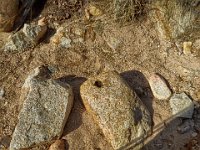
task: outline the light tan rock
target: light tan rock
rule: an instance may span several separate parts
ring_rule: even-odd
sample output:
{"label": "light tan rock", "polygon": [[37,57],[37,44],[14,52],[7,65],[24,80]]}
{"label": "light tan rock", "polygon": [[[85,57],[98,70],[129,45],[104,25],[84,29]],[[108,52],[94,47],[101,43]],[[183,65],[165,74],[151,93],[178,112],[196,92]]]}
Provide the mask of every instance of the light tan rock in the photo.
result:
{"label": "light tan rock", "polygon": [[183,53],[186,55],[188,55],[192,53],[192,42],[183,42]]}
{"label": "light tan rock", "polygon": [[2,2],[1,0],[0,11],[0,31],[10,31],[12,29],[15,19],[17,16],[18,11],[19,7],[19,0],[3,0]]}
{"label": "light tan rock", "polygon": [[71,110],[73,103],[73,97],[72,88],[67,84],[62,83],[51,79],[48,79],[48,75],[49,71],[46,67],[39,67],[34,70],[28,77],[25,82],[22,88],[21,95],[21,101],[24,101],[23,106],[20,112],[18,119],[19,120],[17,125],[15,128],[12,138],[10,146],[10,150],[15,150],[26,149],[36,145],[48,142],[51,142],[51,140],[59,139],[62,134],[64,127]]}
{"label": "light tan rock", "polygon": [[89,13],[93,16],[101,16],[103,13],[100,9],[93,5],[91,5],[88,7]]}
{"label": "light tan rock", "polygon": [[57,140],[50,146],[49,150],[66,150],[65,141],[63,140]]}
{"label": "light tan rock", "polygon": [[151,118],[149,112],[137,96],[124,81],[117,72],[113,71],[109,72],[105,72],[96,77],[90,78],[81,86],[80,91],[84,104],[88,112],[92,115],[94,119],[99,125],[108,141],[110,142],[114,149],[118,149],[122,148],[132,141],[140,139],[141,141],[147,134],[151,128]]}

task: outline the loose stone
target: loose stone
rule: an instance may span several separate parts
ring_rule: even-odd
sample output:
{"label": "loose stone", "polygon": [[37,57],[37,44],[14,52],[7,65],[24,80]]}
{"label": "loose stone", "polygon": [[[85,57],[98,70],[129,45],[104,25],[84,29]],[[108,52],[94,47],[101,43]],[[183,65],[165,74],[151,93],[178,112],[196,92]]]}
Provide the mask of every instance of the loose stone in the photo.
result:
{"label": "loose stone", "polygon": [[170,101],[170,105],[172,109],[172,114],[178,117],[188,118],[192,118],[193,113],[194,109],[194,104],[190,98],[184,93],[179,93],[181,94],[175,94],[171,97]]}
{"label": "loose stone", "polygon": [[[92,115],[94,119],[99,125],[108,141],[110,142],[114,149],[119,149],[125,146],[130,142],[136,140],[143,140],[144,137],[147,136],[151,128],[151,120],[150,113],[135,93],[125,82],[116,71],[112,71],[110,72],[105,72],[99,75],[88,80],[81,86],[80,91],[84,104],[88,112]],[[139,147],[143,146],[140,143]]]}
{"label": "loose stone", "polygon": [[14,52],[17,51],[24,51],[29,48],[31,48],[35,46],[39,43],[39,41],[45,34],[47,30],[47,26],[43,24],[41,25],[33,25],[25,24],[22,30],[21,30],[14,34],[9,37],[7,43],[5,44],[4,51]]}
{"label": "loose stone", "polygon": [[166,100],[166,99],[170,98],[171,94],[172,94],[171,91],[167,85],[164,79],[158,75],[157,74],[153,74],[151,77],[150,75],[149,82],[153,95],[156,96],[154,97],[160,100]]}
{"label": "loose stone", "polygon": [[186,55],[188,55],[192,53],[192,42],[184,42],[183,45],[183,53]]}
{"label": "loose stone", "polygon": [[61,136],[66,122],[72,107],[73,101],[73,96],[72,89],[69,85],[62,83],[56,81],[51,79],[48,79],[48,75],[49,71],[46,67],[39,67],[34,70],[32,74],[29,75],[24,84],[22,88],[21,94],[21,98],[24,103],[21,111],[18,118],[19,122],[15,128],[12,138],[10,146],[10,150],[26,149],[32,146],[43,143],[53,140],[57,139]]}
{"label": "loose stone", "polygon": [[57,140],[50,146],[49,150],[66,150],[65,141],[63,140]]}

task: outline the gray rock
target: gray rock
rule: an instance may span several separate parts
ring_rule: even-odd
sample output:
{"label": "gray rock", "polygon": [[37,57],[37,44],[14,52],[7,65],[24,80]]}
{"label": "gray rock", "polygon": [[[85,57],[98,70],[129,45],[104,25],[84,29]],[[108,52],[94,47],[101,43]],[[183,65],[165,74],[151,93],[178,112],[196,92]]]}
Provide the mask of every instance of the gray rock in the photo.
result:
{"label": "gray rock", "polygon": [[162,79],[159,75],[155,74],[153,74],[149,79],[149,83],[153,94],[155,98],[156,98],[160,100],[164,100],[168,99],[171,95],[172,94],[169,88],[164,80],[165,79]]}
{"label": "gray rock", "polygon": [[[129,143],[134,141],[134,144],[138,139],[141,140],[147,135],[151,128],[151,119],[149,111],[146,108],[141,101],[120,76],[117,72],[111,71],[113,72],[105,72],[96,77],[91,78],[81,85],[80,91],[84,104],[88,112],[92,115],[94,119],[99,125],[108,141],[110,142],[114,149],[119,149],[125,147]],[[140,148],[143,145],[139,145]]]}
{"label": "gray rock", "polygon": [[42,25],[33,25],[25,24],[23,28],[23,32],[26,36],[27,37],[35,43],[38,43],[41,38],[43,37],[47,30],[47,26],[46,25],[40,26]]}
{"label": "gray rock", "polygon": [[21,30],[14,34],[9,37],[7,43],[5,44],[4,51],[12,51],[10,52],[17,51],[23,51],[29,48],[31,48],[37,45],[40,39],[43,37],[47,30],[47,26],[45,24],[44,26],[38,25],[31,25],[25,24],[22,30]]}
{"label": "gray rock", "polygon": [[60,43],[61,47],[66,48],[72,47],[71,46],[71,39],[64,37],[62,37]]}
{"label": "gray rock", "polygon": [[73,96],[72,89],[69,85],[61,84],[56,81],[51,79],[47,79],[46,72],[48,72],[45,67],[41,67],[35,69],[33,73],[27,78],[22,88],[21,100],[24,101],[23,106],[18,118],[19,121],[17,125],[13,134],[10,146],[10,150],[17,150],[31,147],[32,146],[46,142],[50,142],[52,140],[57,139],[61,136],[73,103]]}
{"label": "gray rock", "polygon": [[34,44],[36,43],[32,43],[32,41],[28,38],[27,38],[23,32],[19,31],[19,32],[9,37],[7,43],[5,44],[4,51],[12,52],[17,51],[23,51],[28,48],[34,47]]}
{"label": "gray rock", "polygon": [[182,94],[175,94],[171,97],[170,101],[170,105],[172,109],[172,114],[178,117],[188,118],[192,118],[193,113],[194,109],[194,104],[190,98],[184,93],[180,93]]}

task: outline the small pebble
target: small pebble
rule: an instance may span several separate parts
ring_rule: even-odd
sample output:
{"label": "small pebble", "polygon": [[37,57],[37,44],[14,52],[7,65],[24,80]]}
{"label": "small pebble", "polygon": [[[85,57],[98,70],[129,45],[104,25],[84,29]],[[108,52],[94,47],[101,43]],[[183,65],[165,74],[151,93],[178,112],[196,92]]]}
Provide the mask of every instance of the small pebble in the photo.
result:
{"label": "small pebble", "polygon": [[65,141],[66,140],[57,140],[50,146],[49,150],[66,150]]}
{"label": "small pebble", "polygon": [[170,97],[172,93],[171,91],[164,80],[165,79],[162,79],[159,75],[155,74],[154,73],[151,77],[150,75],[149,82],[150,86],[153,94],[155,98],[159,99],[160,100],[165,100],[169,98],[170,98]]}
{"label": "small pebble", "polygon": [[5,92],[3,88],[0,88],[0,98],[1,100],[4,96]]}
{"label": "small pebble", "polygon": [[188,55],[192,53],[192,42],[184,42],[183,45],[183,53],[186,55]]}
{"label": "small pebble", "polygon": [[91,5],[90,5],[88,9],[90,14],[93,16],[101,16],[103,14],[101,10],[95,6]]}
{"label": "small pebble", "polygon": [[70,48],[71,46],[71,39],[64,37],[61,38],[61,44],[60,42],[61,47],[66,48]]}

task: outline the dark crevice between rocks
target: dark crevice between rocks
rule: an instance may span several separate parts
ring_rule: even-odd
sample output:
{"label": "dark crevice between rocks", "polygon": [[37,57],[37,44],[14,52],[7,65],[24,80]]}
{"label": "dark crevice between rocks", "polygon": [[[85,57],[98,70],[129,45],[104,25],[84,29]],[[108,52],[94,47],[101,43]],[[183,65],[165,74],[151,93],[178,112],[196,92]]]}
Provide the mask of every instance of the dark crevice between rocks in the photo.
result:
{"label": "dark crevice between rocks", "polygon": [[132,131],[131,133],[131,128],[129,128],[128,131],[128,141],[131,142],[131,137]]}
{"label": "dark crevice between rocks", "polygon": [[15,21],[14,28],[15,32],[19,30],[23,27],[24,23],[28,21],[29,22],[33,20],[33,19],[38,17],[41,13],[44,8],[45,4],[47,0],[21,0],[20,3],[19,7],[19,11],[17,15],[17,19]]}
{"label": "dark crevice between rocks", "polygon": [[135,107],[133,111],[135,112],[132,114],[137,114],[135,115],[134,116],[134,125],[137,126],[140,121],[141,121],[143,117],[141,109],[138,107],[136,107],[136,109]]}
{"label": "dark crevice between rocks", "polygon": [[68,120],[66,124],[63,132],[63,136],[64,136],[75,130],[80,127],[80,126],[82,123],[82,114],[85,110],[85,108],[82,102],[82,99],[80,95],[80,87],[82,83],[86,81],[86,78],[82,77],[78,77],[74,75],[69,75],[67,76],[62,77],[58,79],[56,79],[60,82],[66,83],[68,84],[72,87],[74,95],[74,103],[70,114]]}
{"label": "dark crevice between rocks", "polygon": [[33,19],[39,16],[44,8],[47,1],[48,0],[35,0],[35,1],[34,5],[33,3],[32,14],[30,14],[31,16],[30,15],[31,19]]}
{"label": "dark crevice between rocks", "polygon": [[151,91],[150,86],[147,79],[146,78],[141,72],[134,70],[129,70],[131,71],[127,71],[120,74],[121,76],[127,83],[130,87],[137,95],[141,100],[147,108],[153,117],[154,111],[152,104],[153,99],[153,95]]}

